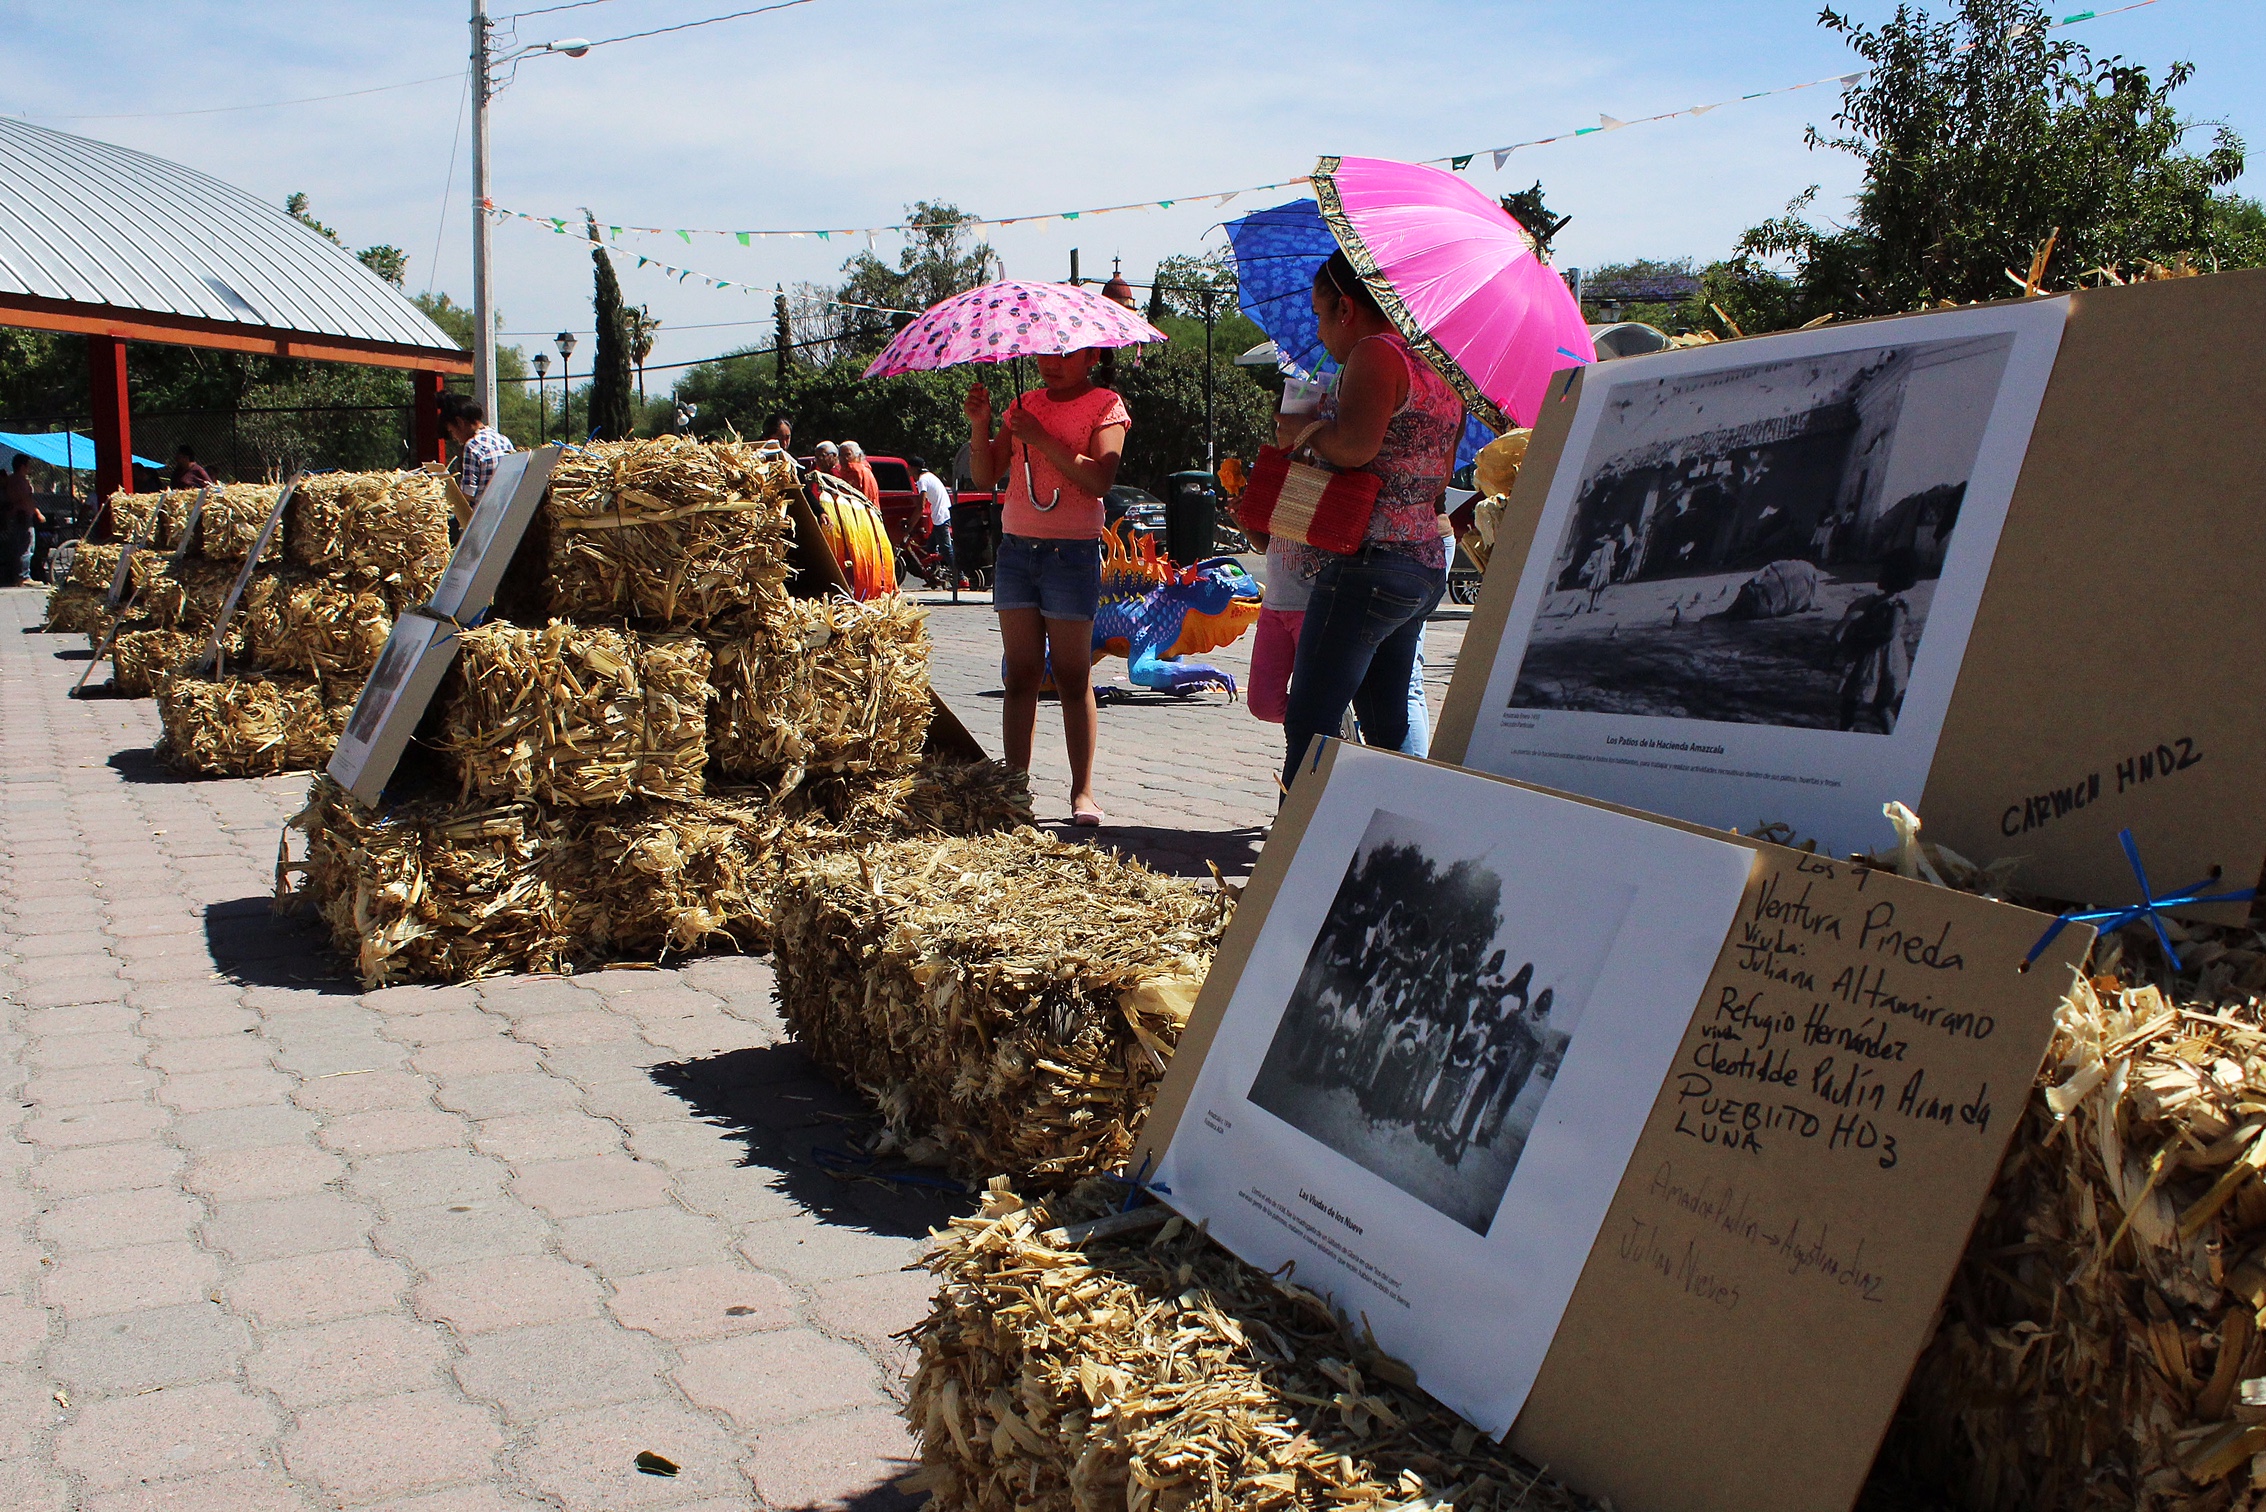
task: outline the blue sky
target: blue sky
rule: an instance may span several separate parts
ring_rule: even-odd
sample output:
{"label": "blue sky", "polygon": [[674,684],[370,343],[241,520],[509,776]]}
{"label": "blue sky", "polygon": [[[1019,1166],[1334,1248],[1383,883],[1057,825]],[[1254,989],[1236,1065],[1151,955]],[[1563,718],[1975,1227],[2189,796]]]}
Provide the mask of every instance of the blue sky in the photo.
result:
{"label": "blue sky", "polygon": [[[500,206],[571,217],[586,204],[604,221],[728,228],[886,223],[921,196],[1000,216],[1222,190],[1301,174],[1321,152],[1424,158],[1742,95],[1855,67],[1807,0],[1658,0],[1245,4],[920,0],[818,0],[780,13],[525,64],[493,109],[494,195]],[[353,246],[390,240],[411,252],[409,285],[469,298],[468,142],[456,136],[468,28],[461,1],[303,0],[295,5],[135,0],[71,7],[8,0],[10,48],[0,110],[169,157],[275,201],[300,189]],[[1562,266],[1646,256],[1711,256],[1813,182],[1829,214],[1855,184],[1847,159],[1803,148],[1804,125],[1826,123],[1839,93],[1830,86],[1514,154],[1500,174],[1478,159],[1476,182],[1506,192],[1542,179],[1552,207],[1574,217],[1556,246]],[[2266,192],[2266,36],[2259,0],[2164,0],[2071,29],[2068,35],[2158,70],[2180,58],[2200,65],[2182,100],[2189,116],[2228,122],[2254,147],[2245,192]],[[1218,244],[1217,218],[1294,196],[1284,192],[996,232],[1011,276],[1062,278],[1073,245],[1093,272],[1119,254],[1137,279],[1162,255]],[[495,231],[498,299],[508,333],[588,326],[588,260],[568,240],[508,221]],[[664,318],[656,363],[700,358],[761,336],[769,300],[624,270],[625,293]],[[630,244],[686,266],[752,283],[830,279],[851,248],[817,241]],[[748,0],[604,0],[516,23],[519,41],[611,36],[741,8]],[[276,110],[153,115],[356,90],[455,72],[459,79]],[[1874,22],[1894,10],[1885,0],[1849,0],[1843,8]]]}

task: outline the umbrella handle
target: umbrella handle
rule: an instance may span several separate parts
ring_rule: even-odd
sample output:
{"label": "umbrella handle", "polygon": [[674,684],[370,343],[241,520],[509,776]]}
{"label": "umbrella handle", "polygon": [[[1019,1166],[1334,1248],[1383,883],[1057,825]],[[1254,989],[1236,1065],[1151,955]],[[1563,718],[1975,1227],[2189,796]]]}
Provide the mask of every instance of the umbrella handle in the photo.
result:
{"label": "umbrella handle", "polygon": [[1060,488],[1055,489],[1047,502],[1041,504],[1037,499],[1034,476],[1031,463],[1028,443],[1024,443],[1022,450],[1027,493],[1035,511],[1042,513],[1050,512],[1058,506],[1060,501]]}

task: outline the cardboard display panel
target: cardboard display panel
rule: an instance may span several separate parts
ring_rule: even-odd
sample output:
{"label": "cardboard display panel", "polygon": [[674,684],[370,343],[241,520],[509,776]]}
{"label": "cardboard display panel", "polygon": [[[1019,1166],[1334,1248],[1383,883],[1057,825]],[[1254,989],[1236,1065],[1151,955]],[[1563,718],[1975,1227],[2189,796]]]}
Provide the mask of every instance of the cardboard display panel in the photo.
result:
{"label": "cardboard display panel", "polygon": [[[1991,560],[1924,780],[1914,790],[1855,793],[1874,807],[1895,798],[1922,813],[1930,836],[1978,862],[2022,856],[2018,884],[2047,896],[2111,903],[2131,900],[2135,884],[2114,836],[2132,826],[2157,880],[2187,882],[2215,872],[2247,885],[2266,862],[2266,812],[2252,800],[2266,774],[2259,724],[2266,678],[2240,650],[2266,635],[2266,602],[2254,590],[2266,571],[2266,540],[2254,529],[2266,492],[2255,458],[2266,451],[2266,348],[2252,342],[2197,343],[2195,331],[2257,329],[2266,318],[2266,270],[2076,292]],[[1494,554],[1497,564],[1481,595],[1433,747],[1441,756],[1534,777],[1527,765],[1490,756],[1483,725],[1504,713],[1488,695],[1520,581],[1535,553],[1562,549],[1536,537],[1585,387],[1610,381],[1610,369],[1586,374],[1546,405]],[[1704,350],[1767,356],[1784,337],[1757,337]],[[1671,813],[1683,806],[1665,782],[1643,802]],[[1580,787],[1582,773],[1559,764],[1546,779]],[[1897,318],[1916,328],[1970,313]],[[1784,817],[1756,811],[1742,825]]]}
{"label": "cardboard display panel", "polygon": [[[1207,980],[1134,1158],[1156,1162],[1170,1201],[1257,1265],[1299,1259],[1296,1276],[1403,1353],[1425,1387],[1468,1414],[1469,1394],[1454,1382],[1455,1341],[1486,1333],[1499,1371],[1521,1370],[1515,1334],[1406,1267],[1398,1216],[1363,1193],[1351,1205],[1300,1169],[1275,1248],[1245,1249],[1257,1210],[1285,1170],[1226,1159],[1222,1127],[1273,1120],[1262,1078],[1243,1093],[1235,1057],[1319,990],[1313,887],[1347,877],[1344,815],[1331,812],[1339,765],[1395,763],[1469,784],[1454,832],[1480,834],[1479,814],[1541,799],[1627,820],[1657,842],[1738,849],[1749,863],[1726,933],[1698,964],[1696,995],[1655,1005],[1672,1020],[1666,1073],[1604,1111],[1635,1124],[1606,1201],[1579,1231],[1547,1233],[1565,1212],[1524,1205],[1516,1171],[1475,1257],[1516,1267],[1523,1230],[1578,1247],[1581,1262],[1507,1437],[1514,1450],[1628,1512],[1842,1512],[1854,1502],[2022,1110],[2089,931],[2067,929],[2029,973],[2020,962],[2050,920],[2039,914],[1849,864],[1510,782],[1337,746],[1296,785]],[[1566,1166],[1552,1126],[1600,1116],[1595,1095],[1571,1100],[1526,1091],[1503,1124],[1554,1171]],[[1603,1046],[1586,1046],[1578,1020],[1549,1079],[1573,1091],[1584,1053],[1635,1075],[1646,1031],[1616,1027]],[[1465,1083],[1462,1120],[1415,1125],[1464,1168],[1488,1156],[1489,1114],[1471,1118]],[[1552,878],[1579,881],[1601,858],[1541,843],[1531,851],[1487,856],[1506,875],[1541,858]],[[1661,935],[1643,933],[1608,952],[1663,982],[1674,963]],[[1365,1139],[1403,1118],[1389,1092],[1368,1097]],[[1276,1145],[1329,1139],[1290,1119],[1267,1129]],[[1331,1030],[1306,1064],[1331,1066],[1329,1043],[1362,1043]],[[1531,1311],[1539,1294],[1513,1287],[1505,1308]],[[1425,1012],[1419,999],[1398,998],[1388,1010]]]}
{"label": "cardboard display panel", "polygon": [[427,607],[444,618],[466,625],[489,607],[521,539],[544,496],[551,473],[565,448],[554,442],[533,452],[513,452],[502,458],[472,509],[471,516]]}
{"label": "cardboard display panel", "polygon": [[358,696],[354,708],[326,766],[327,773],[361,803],[374,806],[381,797],[444,675],[452,664],[459,647],[457,627],[426,611],[416,610],[397,620],[379,657]]}

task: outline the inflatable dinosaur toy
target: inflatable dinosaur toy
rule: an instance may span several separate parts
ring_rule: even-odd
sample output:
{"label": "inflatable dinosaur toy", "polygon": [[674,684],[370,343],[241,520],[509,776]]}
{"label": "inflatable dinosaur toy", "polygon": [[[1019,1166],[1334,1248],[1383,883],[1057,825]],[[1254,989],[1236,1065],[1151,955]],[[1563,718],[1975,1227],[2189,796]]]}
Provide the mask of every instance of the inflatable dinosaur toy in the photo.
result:
{"label": "inflatable dinosaur toy", "polygon": [[[1135,545],[1114,528],[1104,536],[1106,551],[1100,570],[1100,605],[1093,627],[1094,656],[1116,655],[1127,659],[1129,680],[1140,687],[1181,695],[1216,687],[1235,697],[1237,687],[1233,675],[1206,662],[1182,660],[1231,645],[1258,621],[1263,587],[1233,557],[1217,557],[1183,568],[1158,555],[1153,539],[1143,535]],[[1042,687],[1052,692],[1051,672]]]}

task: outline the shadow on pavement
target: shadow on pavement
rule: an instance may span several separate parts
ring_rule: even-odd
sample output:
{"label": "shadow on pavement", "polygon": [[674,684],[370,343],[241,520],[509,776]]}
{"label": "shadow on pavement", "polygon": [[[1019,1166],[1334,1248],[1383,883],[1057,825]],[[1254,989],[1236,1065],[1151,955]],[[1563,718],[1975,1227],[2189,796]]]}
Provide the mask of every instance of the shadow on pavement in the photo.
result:
{"label": "shadow on pavement", "polygon": [[326,995],[357,995],[362,985],[326,950],[328,939],[320,920],[310,917],[279,917],[273,913],[270,899],[260,896],[209,904],[204,911],[207,948],[218,970],[230,980],[249,986],[277,986],[302,989]]}
{"label": "shadow on pavement", "polygon": [[168,769],[148,747],[135,747],[115,752],[106,759],[106,764],[127,782],[157,784],[177,784],[194,780]]}
{"label": "shadow on pavement", "polygon": [[68,661],[90,661],[94,659],[94,651],[90,646],[71,649],[59,649],[52,653],[53,659]]}
{"label": "shadow on pavement", "polygon": [[879,1125],[865,1101],[831,1084],[798,1045],[785,1043],[654,1065],[649,1075],[705,1122],[722,1129],[746,1147],[741,1167],[770,1173],[769,1187],[823,1222],[914,1240],[975,1207],[972,1194],[925,1183],[947,1181],[941,1172],[901,1170],[902,1182],[857,1172],[895,1169],[890,1163],[870,1167],[852,1148]]}
{"label": "shadow on pavement", "polygon": [[1246,876],[1255,864],[1268,832],[1262,827],[1252,826],[1216,831],[1113,824],[1097,829],[1085,829],[1066,824],[1042,824],[1038,827],[1066,842],[1095,844],[1140,862],[1163,874],[1201,880],[1209,877],[1212,864],[1231,879]]}
{"label": "shadow on pavement", "polygon": [[[913,1512],[930,1504],[928,1493],[909,1494],[896,1490],[892,1481],[883,1481],[873,1487],[818,1503],[806,1503],[794,1508],[789,1512]],[[910,1475],[918,1466],[909,1462],[904,1465],[904,1473]]]}

